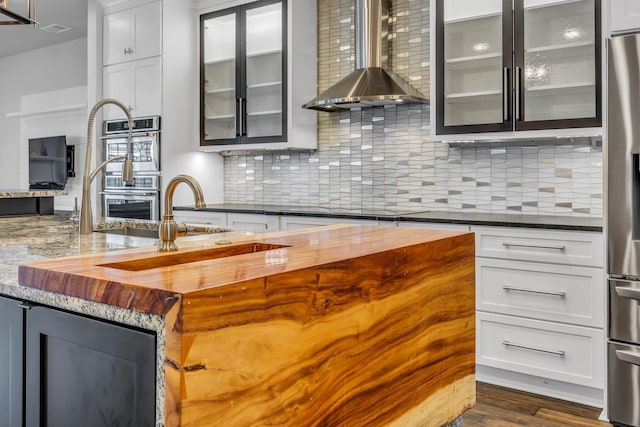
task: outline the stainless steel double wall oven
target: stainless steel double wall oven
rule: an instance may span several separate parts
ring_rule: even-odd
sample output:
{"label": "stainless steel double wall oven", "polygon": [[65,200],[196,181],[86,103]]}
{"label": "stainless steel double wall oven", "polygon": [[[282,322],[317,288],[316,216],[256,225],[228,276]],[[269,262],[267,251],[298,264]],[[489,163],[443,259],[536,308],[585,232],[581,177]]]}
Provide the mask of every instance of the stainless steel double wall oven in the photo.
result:
{"label": "stainless steel double wall oven", "polygon": [[[107,164],[103,178],[102,200],[103,204],[103,216],[109,218],[127,218],[159,220],[160,208],[161,175],[160,152],[160,116],[136,118],[133,121],[134,128],[132,132],[132,156],[134,171],[134,182],[128,185],[122,181],[122,161],[115,161]],[[128,120],[110,120],[103,123],[103,134],[104,160],[126,154],[127,147],[128,127]]]}
{"label": "stainless steel double wall oven", "polygon": [[607,137],[607,218],[608,256],[608,416],[615,425],[640,426],[640,35],[617,36],[608,40],[608,114]]}

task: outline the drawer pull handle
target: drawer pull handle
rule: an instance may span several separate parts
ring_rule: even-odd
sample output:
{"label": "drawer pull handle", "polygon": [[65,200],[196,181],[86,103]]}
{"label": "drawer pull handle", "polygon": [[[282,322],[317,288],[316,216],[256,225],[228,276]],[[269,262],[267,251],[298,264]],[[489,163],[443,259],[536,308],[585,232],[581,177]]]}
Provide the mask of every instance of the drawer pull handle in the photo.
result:
{"label": "drawer pull handle", "polygon": [[640,367],[640,354],[634,352],[621,350],[616,350],[616,357],[621,360],[635,365],[639,365]]}
{"label": "drawer pull handle", "polygon": [[518,247],[527,248],[544,249],[548,249],[561,251],[565,251],[566,247],[565,245],[544,245],[526,244],[506,242],[504,242],[501,244],[505,247]]}
{"label": "drawer pull handle", "polygon": [[627,298],[630,299],[639,300],[640,302],[640,290],[627,287],[616,286],[615,289],[616,293],[621,297]]}
{"label": "drawer pull handle", "polygon": [[566,294],[566,293],[562,291],[558,292],[547,291],[528,289],[522,288],[518,288],[507,285],[503,285],[503,290],[507,291],[511,291],[527,293],[547,295],[561,297],[559,298],[564,298]]}
{"label": "drawer pull handle", "polygon": [[505,340],[501,343],[507,347],[512,347],[539,352],[556,355],[560,357],[564,357],[565,352],[561,350],[551,350],[542,348],[523,345],[510,342]]}

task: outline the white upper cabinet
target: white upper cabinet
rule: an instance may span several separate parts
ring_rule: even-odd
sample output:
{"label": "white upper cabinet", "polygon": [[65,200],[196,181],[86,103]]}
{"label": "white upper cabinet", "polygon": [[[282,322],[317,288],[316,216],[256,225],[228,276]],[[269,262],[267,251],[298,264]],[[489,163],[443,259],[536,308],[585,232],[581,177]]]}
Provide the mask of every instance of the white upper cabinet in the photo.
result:
{"label": "white upper cabinet", "polygon": [[[122,102],[127,106],[134,117],[138,117],[162,114],[162,68],[160,55],[150,58],[108,66],[103,69],[103,94],[105,98],[113,98]],[[105,107],[105,119],[113,119],[124,118],[124,114],[119,108],[109,105]]]}
{"label": "white upper cabinet", "polygon": [[632,32],[636,32],[640,30],[640,0],[609,0],[609,9],[610,25],[609,27],[612,34],[616,34]]}
{"label": "white upper cabinet", "polygon": [[103,38],[103,66],[156,56],[162,54],[162,21],[161,2],[154,2],[104,16]]}

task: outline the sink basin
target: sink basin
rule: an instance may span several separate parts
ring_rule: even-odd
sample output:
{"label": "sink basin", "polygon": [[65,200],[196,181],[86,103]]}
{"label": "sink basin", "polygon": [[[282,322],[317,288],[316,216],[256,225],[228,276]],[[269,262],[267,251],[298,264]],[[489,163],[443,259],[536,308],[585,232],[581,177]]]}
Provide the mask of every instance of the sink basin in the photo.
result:
{"label": "sink basin", "polygon": [[144,258],[140,258],[127,261],[103,264],[98,265],[104,267],[130,271],[140,271],[195,262],[222,258],[288,247],[287,245],[282,245],[259,242],[249,242],[241,244],[211,248],[201,250],[180,252],[175,252],[165,255],[160,255]]}
{"label": "sink basin", "polygon": [[141,237],[153,238],[157,239],[159,235],[159,231],[156,229],[139,228],[135,227],[125,226],[124,227],[103,229],[98,230],[94,230],[94,232],[109,234],[124,235],[128,236]]}

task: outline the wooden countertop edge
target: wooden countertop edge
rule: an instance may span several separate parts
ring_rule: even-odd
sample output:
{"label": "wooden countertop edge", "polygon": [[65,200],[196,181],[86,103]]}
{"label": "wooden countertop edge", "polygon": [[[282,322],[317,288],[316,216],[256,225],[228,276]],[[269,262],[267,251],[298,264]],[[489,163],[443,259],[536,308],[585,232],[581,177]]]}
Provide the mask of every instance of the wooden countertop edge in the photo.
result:
{"label": "wooden countertop edge", "polygon": [[[233,237],[231,245],[217,246],[216,241],[220,239],[214,235],[204,235],[189,239],[178,239],[179,252],[158,253],[154,247],[129,249],[31,262],[19,266],[19,285],[127,308],[147,313],[164,315],[183,295],[196,293],[200,291],[282,273],[359,257],[469,234],[464,232],[388,228],[384,227],[346,224],[338,224],[328,226]],[[249,242],[264,243],[288,246],[286,248],[245,254],[240,256],[193,262],[171,266],[152,268],[140,271],[130,271],[100,266],[106,264],[124,263],[134,260],[159,260],[165,257],[188,256],[203,250],[216,251],[219,247],[228,248]]]}

